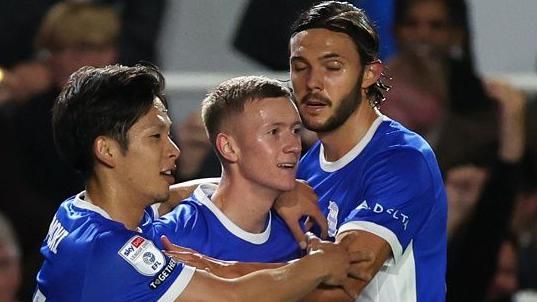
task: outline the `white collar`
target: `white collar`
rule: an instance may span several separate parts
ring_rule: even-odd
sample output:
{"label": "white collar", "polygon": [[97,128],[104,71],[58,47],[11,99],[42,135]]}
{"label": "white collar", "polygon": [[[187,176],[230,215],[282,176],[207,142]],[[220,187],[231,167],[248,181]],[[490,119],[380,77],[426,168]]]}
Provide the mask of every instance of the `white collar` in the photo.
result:
{"label": "white collar", "polygon": [[233,222],[214,204],[210,198],[214,193],[218,185],[208,183],[199,185],[195,190],[193,194],[198,201],[209,209],[217,218],[222,225],[230,232],[236,236],[250,243],[259,245],[265,243],[269,239],[271,231],[271,215],[270,211],[266,229],[260,233],[252,233],[244,230]]}
{"label": "white collar", "polygon": [[369,128],[366,133],[358,143],[354,147],[338,160],[332,162],[327,160],[324,155],[324,149],[322,141],[320,145],[319,157],[319,161],[321,169],[326,172],[334,172],[344,167],[358,156],[372,139],[376,131],[382,122],[390,119],[383,115],[379,115],[373,122]]}
{"label": "white collar", "polygon": [[[88,210],[96,213],[109,220],[116,222],[105,210],[99,207],[92,203],[90,197],[89,199],[89,195],[86,194],[86,191],[83,191],[76,195],[76,196],[73,202],[73,205],[79,208]],[[140,234],[142,231],[140,227],[139,228],[138,226],[137,230]]]}

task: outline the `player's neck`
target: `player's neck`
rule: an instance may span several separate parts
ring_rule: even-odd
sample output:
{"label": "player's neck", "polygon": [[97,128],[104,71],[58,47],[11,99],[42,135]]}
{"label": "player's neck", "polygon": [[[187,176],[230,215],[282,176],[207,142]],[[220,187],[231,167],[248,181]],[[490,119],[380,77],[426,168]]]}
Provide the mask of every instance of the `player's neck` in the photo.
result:
{"label": "player's neck", "polygon": [[358,109],[349,117],[345,123],[338,128],[332,131],[323,133],[317,133],[323,145],[325,158],[329,161],[335,161],[339,159],[349,152],[365,135],[375,120],[378,116],[377,110],[370,107],[369,102],[366,100],[360,104]]}
{"label": "player's neck", "polygon": [[242,229],[251,233],[260,233],[265,230],[269,212],[278,194],[272,190],[270,191],[261,189],[251,185],[247,184],[249,182],[242,180],[231,180],[223,174],[222,180],[212,197],[213,203],[233,222]]}
{"label": "player's neck", "polygon": [[110,217],[113,220],[124,224],[127,229],[133,230],[137,230],[143,215],[144,210],[147,205],[143,201],[140,197],[134,196],[133,192],[126,191],[113,185],[113,181],[111,182],[103,179],[91,178],[86,187],[86,194],[89,198],[92,204],[99,207],[105,211]]}

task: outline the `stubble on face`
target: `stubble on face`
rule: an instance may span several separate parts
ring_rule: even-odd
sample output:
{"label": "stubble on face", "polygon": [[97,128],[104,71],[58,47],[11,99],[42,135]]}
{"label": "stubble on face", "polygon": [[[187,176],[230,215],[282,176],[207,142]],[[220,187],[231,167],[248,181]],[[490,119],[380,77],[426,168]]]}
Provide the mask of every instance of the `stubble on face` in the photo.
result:
{"label": "stubble on face", "polygon": [[[361,89],[363,77],[361,74],[353,88],[347,95],[343,97],[331,116],[323,123],[319,125],[311,123],[307,116],[300,110],[300,115],[304,125],[307,129],[319,133],[327,133],[335,130],[345,123],[351,115],[355,112],[362,101]],[[302,98],[301,103],[305,103],[311,98],[320,100],[329,106],[333,106],[333,102],[329,99],[318,93],[308,93]]]}

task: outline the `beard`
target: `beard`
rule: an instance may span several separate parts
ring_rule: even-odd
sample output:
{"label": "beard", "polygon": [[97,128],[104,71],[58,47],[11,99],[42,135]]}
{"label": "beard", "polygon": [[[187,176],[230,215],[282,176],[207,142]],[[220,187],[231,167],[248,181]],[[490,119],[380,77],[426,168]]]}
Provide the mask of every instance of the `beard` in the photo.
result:
{"label": "beard", "polygon": [[[343,97],[338,107],[336,108],[334,113],[321,125],[315,125],[311,123],[301,114],[301,118],[304,125],[307,129],[319,133],[325,133],[330,132],[338,128],[346,122],[351,115],[355,112],[362,101],[361,88],[363,78],[363,74],[359,76],[356,84],[350,92],[350,93]],[[322,100],[325,103],[331,105],[332,101],[321,95],[309,93],[303,97],[302,102],[303,103],[309,98],[314,98]]]}

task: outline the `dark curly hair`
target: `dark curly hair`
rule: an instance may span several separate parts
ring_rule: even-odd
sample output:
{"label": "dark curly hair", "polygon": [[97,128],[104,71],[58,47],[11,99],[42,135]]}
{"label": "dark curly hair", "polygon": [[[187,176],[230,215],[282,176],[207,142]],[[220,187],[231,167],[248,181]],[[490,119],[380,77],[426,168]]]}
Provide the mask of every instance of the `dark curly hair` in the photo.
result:
{"label": "dark curly hair", "polygon": [[[361,59],[362,69],[366,65],[376,62],[380,62],[379,57],[379,39],[376,30],[371,22],[362,10],[346,2],[330,1],[326,1],[315,5],[301,14],[292,26],[291,31],[292,36],[305,30],[316,28],[324,28],[332,31],[344,33],[351,37],[355,44]],[[384,92],[392,88],[383,81],[389,78],[383,73],[376,83],[368,88],[367,94],[372,107],[378,108],[385,99]]]}

